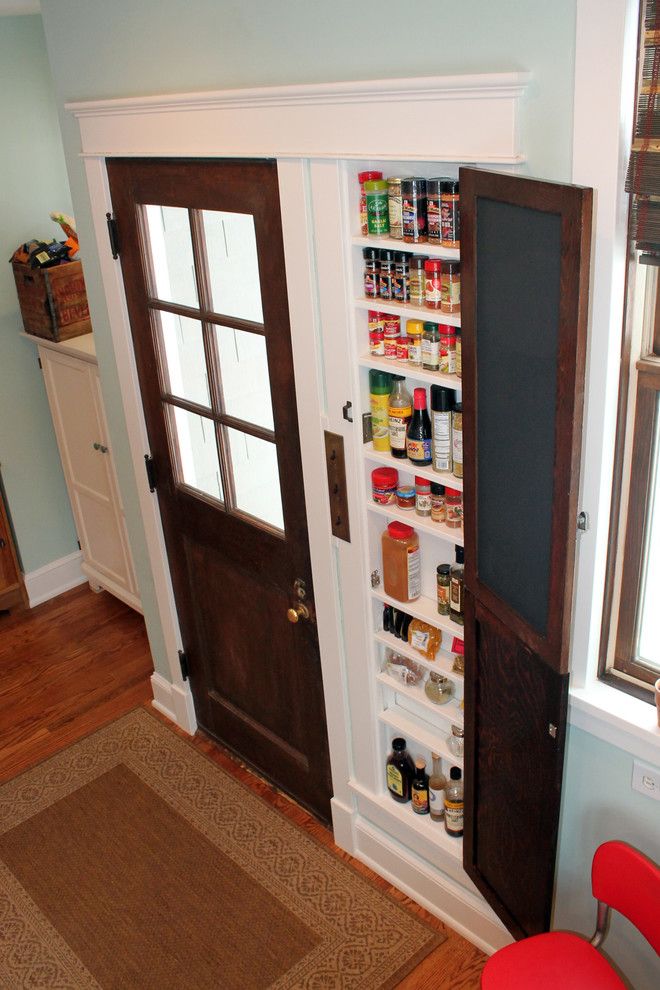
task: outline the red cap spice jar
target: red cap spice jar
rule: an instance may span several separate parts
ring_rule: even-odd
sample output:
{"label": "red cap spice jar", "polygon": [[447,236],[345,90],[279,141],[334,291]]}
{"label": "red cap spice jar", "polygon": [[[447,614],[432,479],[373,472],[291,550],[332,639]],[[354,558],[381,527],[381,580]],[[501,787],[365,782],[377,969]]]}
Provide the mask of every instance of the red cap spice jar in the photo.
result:
{"label": "red cap spice jar", "polygon": [[440,335],[439,346],[439,372],[454,375],[456,366],[456,335],[454,327],[446,325],[439,324],[439,331]]}
{"label": "red cap spice jar", "polygon": [[463,500],[461,491],[446,487],[445,490],[446,512],[446,525],[451,528],[459,528],[462,526],[463,514]]}
{"label": "red cap spice jar", "polygon": [[365,236],[368,235],[368,223],[367,212],[366,195],[364,187],[364,183],[369,180],[376,180],[384,178],[382,172],[378,171],[364,171],[357,174],[360,187],[360,200],[359,209],[361,234]]}
{"label": "red cap spice jar", "polygon": [[383,357],[385,352],[384,341],[384,315],[377,311],[368,310],[368,326],[370,354],[374,356]]}
{"label": "red cap spice jar", "polygon": [[374,469],[371,476],[372,484],[372,498],[375,503],[382,505],[396,504],[396,490],[398,482],[398,470],[391,468],[384,467]]}
{"label": "red cap spice jar", "polygon": [[430,481],[420,476],[415,476],[415,495],[416,493],[415,509],[416,513],[421,516],[431,516],[431,485]]}
{"label": "red cap spice jar", "polygon": [[427,259],[424,264],[425,276],[425,307],[432,309],[440,309],[442,300],[441,282],[443,262],[438,259]]}
{"label": "red cap spice jar", "polygon": [[400,335],[400,317],[388,314],[384,315],[384,357],[391,360],[397,360],[397,348]]}

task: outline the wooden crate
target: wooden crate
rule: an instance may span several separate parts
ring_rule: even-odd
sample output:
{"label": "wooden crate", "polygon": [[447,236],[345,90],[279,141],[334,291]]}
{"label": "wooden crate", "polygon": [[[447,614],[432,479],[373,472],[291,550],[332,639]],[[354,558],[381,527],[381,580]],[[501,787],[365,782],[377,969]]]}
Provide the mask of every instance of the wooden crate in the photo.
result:
{"label": "wooden crate", "polygon": [[34,269],[23,263],[17,262],[12,263],[25,332],[50,340],[60,341],[88,333],[92,331],[83,272],[81,263],[73,261],[46,269]]}

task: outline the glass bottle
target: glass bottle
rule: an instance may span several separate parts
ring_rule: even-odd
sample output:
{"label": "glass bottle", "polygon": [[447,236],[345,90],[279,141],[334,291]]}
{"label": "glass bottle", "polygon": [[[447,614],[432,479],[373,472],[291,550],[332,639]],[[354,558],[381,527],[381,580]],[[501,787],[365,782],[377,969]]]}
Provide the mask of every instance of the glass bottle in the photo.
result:
{"label": "glass bottle", "polygon": [[437,609],[439,614],[448,616],[450,613],[450,571],[451,569],[449,564],[441,564],[437,566]]}
{"label": "glass bottle", "polygon": [[431,515],[431,496],[430,492],[431,488],[429,481],[421,476],[415,476],[415,493],[416,497],[415,506],[415,511],[418,516],[428,517]]}
{"label": "glass bottle", "polygon": [[460,309],[460,262],[456,261],[449,261],[443,260],[440,279],[441,287],[441,301],[440,308],[441,312],[449,314],[459,313]]}
{"label": "glass bottle", "polygon": [[463,523],[463,500],[462,491],[447,487],[445,489],[446,513],[446,525],[450,528],[461,528]]}
{"label": "glass bottle", "polygon": [[444,807],[444,791],[447,785],[447,779],[442,771],[441,760],[440,756],[436,753],[432,753],[433,769],[428,781],[429,793],[429,800],[430,816],[432,821],[443,821],[445,812]]}
{"label": "glass bottle", "polygon": [[439,523],[446,523],[446,510],[445,487],[432,481],[430,486],[431,502],[431,521]]}
{"label": "glass bottle", "polygon": [[458,180],[444,179],[441,185],[441,243],[444,248],[460,248],[460,196]]}
{"label": "glass bottle", "polygon": [[461,333],[458,329],[456,332],[456,344],[455,367],[455,373],[458,379],[462,379],[462,338]]}
{"label": "glass bottle", "polygon": [[402,211],[403,241],[409,243],[415,243],[427,241],[426,216],[426,179],[421,177],[410,177],[402,180],[401,188],[402,194]]}
{"label": "glass bottle", "polygon": [[424,687],[425,693],[429,700],[438,705],[443,705],[450,701],[453,695],[454,689],[453,683],[450,679],[435,671],[431,671]]}
{"label": "glass bottle", "polygon": [[383,580],[385,594],[401,602],[412,601],[420,597],[421,591],[421,567],[419,541],[418,535],[412,526],[397,522],[391,522],[381,536]]}
{"label": "glass bottle", "polygon": [[409,263],[411,255],[407,252],[395,252],[394,259],[394,272],[392,288],[392,296],[395,301],[405,303],[409,302]]}
{"label": "glass bottle", "polygon": [[407,456],[413,464],[421,466],[431,464],[431,423],[426,407],[426,391],[424,387],[414,388],[414,411],[408,427],[406,443]]}
{"label": "glass bottle", "polygon": [[427,180],[427,230],[429,242],[441,243],[442,238],[441,219],[441,196],[442,178],[432,178]]}
{"label": "glass bottle", "polygon": [[452,413],[452,451],[453,473],[456,478],[463,478],[463,437],[462,414],[462,403],[456,403]]}
{"label": "glass bottle", "polygon": [[464,824],[464,805],[462,776],[460,768],[452,767],[450,771],[450,780],[445,790],[444,804],[445,812],[445,828],[448,834],[455,837],[463,836]]}
{"label": "glass bottle", "polygon": [[392,375],[392,388],[389,398],[388,416],[389,420],[389,438],[392,457],[397,458],[406,458],[406,439],[407,429],[412,416],[412,398],[405,384],[405,377],[401,375]]}
{"label": "glass bottle", "polygon": [[386,779],[387,787],[392,797],[401,804],[410,801],[412,783],[415,772],[415,767],[412,759],[407,750],[406,742],[404,738],[399,737],[392,740],[392,751],[386,760]]}
{"label": "glass bottle", "polygon": [[363,278],[364,292],[365,297],[370,298],[378,298],[380,289],[379,286],[379,272],[380,268],[379,249],[372,247],[365,247],[362,251],[364,262]]}
{"label": "glass bottle", "polygon": [[393,287],[395,271],[394,253],[391,249],[385,248],[379,250],[379,295],[381,299],[390,300],[393,298]]}
{"label": "glass bottle", "polygon": [[451,734],[447,740],[447,745],[449,749],[455,756],[460,757],[464,756],[464,729],[461,727],[456,725],[452,725],[451,730]]}
{"label": "glass bottle", "polygon": [[391,376],[387,373],[372,368],[369,372],[371,418],[373,445],[374,450],[383,451],[389,451],[388,411],[389,407],[389,394],[391,390]]}
{"label": "glass bottle", "polygon": [[427,256],[414,255],[410,260],[409,289],[409,301],[411,305],[418,307],[423,307],[425,300],[425,263],[428,259]]}
{"label": "glass bottle", "polygon": [[464,588],[463,584],[464,572],[464,548],[461,546],[455,546],[456,563],[451,566],[450,575],[450,616],[452,620],[461,625],[464,625],[464,596],[463,592]]}
{"label": "glass bottle", "polygon": [[442,324],[439,324],[439,331],[440,336],[439,343],[439,372],[447,374],[454,374],[456,366],[456,335],[454,327]]}
{"label": "glass bottle", "polygon": [[439,367],[439,343],[440,337],[437,323],[430,322],[424,322],[424,330],[422,342],[422,366],[425,370],[434,371],[438,371]]}
{"label": "glass bottle", "polygon": [[390,238],[401,240],[403,236],[402,219],[402,209],[401,178],[390,177],[387,179],[388,189],[388,207]]}
{"label": "glass bottle", "polygon": [[432,455],[433,469],[439,472],[452,470],[452,411],[454,407],[455,398],[453,390],[437,385],[431,385]]}
{"label": "glass bottle", "polygon": [[413,811],[417,814],[423,815],[429,813],[429,797],[428,778],[426,772],[426,764],[424,759],[418,758],[415,762],[415,773],[411,787],[411,795]]}
{"label": "glass bottle", "polygon": [[442,276],[442,262],[437,259],[428,259],[425,263],[425,307],[432,309],[440,309],[442,300],[441,278]]}

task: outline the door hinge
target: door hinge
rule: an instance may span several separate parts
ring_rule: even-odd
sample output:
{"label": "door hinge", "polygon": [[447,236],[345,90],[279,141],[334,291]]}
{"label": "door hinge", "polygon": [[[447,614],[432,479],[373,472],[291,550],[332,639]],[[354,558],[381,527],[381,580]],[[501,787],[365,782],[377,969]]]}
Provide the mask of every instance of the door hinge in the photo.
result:
{"label": "door hinge", "polygon": [[153,457],[149,454],[144,455],[146,473],[150,492],[152,493],[156,491],[157,483],[155,464]]}
{"label": "door hinge", "polygon": [[82,549],[81,546],[80,540],[77,540],[77,544],[80,551]]}
{"label": "door hinge", "polygon": [[117,221],[109,211],[106,215],[106,219],[109,239],[112,256],[115,261],[119,256],[119,241]]}
{"label": "door hinge", "polygon": [[577,530],[581,532],[586,532],[589,528],[589,516],[585,511],[581,511],[578,516],[577,525]]}
{"label": "door hinge", "polygon": [[179,649],[178,654],[182,677],[184,681],[188,680],[189,673],[188,668],[188,661],[187,654],[183,651]]}

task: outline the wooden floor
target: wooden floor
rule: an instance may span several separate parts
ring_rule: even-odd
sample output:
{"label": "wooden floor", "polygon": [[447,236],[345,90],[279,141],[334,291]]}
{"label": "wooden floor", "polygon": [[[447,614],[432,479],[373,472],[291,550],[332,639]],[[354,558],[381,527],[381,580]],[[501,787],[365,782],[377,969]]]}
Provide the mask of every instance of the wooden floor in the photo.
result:
{"label": "wooden floor", "polygon": [[[106,593],[94,594],[85,585],[30,611],[15,610],[0,619],[0,782],[10,778],[139,705],[152,709],[149,676],[153,669],[143,622],[139,615]],[[478,990],[485,955],[383,879],[335,846],[330,832],[294,802],[257,776],[199,732],[192,741],[194,745],[333,851],[444,934],[448,939],[399,984],[400,990]],[[190,738],[162,717],[162,721],[184,738]]]}

